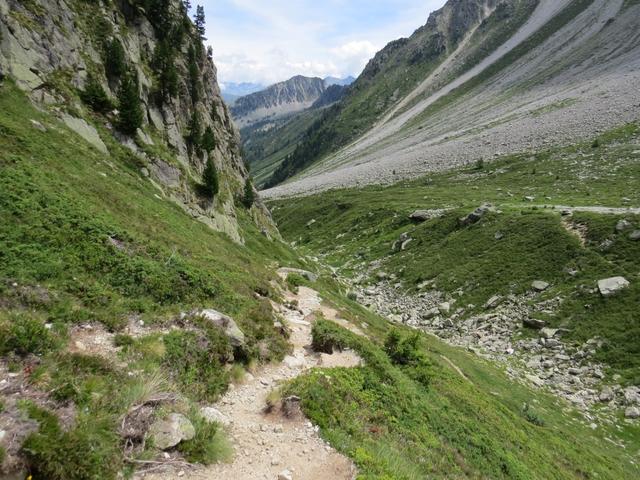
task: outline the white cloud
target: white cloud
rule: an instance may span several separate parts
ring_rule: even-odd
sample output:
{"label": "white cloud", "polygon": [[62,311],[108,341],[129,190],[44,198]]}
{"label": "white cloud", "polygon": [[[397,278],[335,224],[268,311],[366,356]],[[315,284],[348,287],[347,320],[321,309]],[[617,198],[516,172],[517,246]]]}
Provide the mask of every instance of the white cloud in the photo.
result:
{"label": "white cloud", "polygon": [[310,0],[204,0],[207,18],[207,36],[214,51],[214,60],[218,68],[220,82],[251,82],[269,84],[288,79],[297,74],[320,77],[358,75],[372,56],[388,42],[402,36],[410,35],[412,31],[425,23],[429,12],[443,4],[444,0],[325,0],[321,2]]}

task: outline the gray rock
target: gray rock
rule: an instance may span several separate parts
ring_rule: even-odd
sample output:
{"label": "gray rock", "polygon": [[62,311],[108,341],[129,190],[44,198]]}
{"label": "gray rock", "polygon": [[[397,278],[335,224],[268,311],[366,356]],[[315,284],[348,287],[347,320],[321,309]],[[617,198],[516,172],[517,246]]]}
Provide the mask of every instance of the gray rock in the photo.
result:
{"label": "gray rock", "polygon": [[449,314],[451,310],[451,304],[448,302],[442,302],[438,307],[439,312],[445,315]]}
{"label": "gray rock", "polygon": [[628,229],[633,227],[633,226],[628,220],[624,219],[618,222],[616,226],[616,231],[618,232],[622,232]]}
{"label": "gray rock", "polygon": [[544,381],[537,376],[530,374],[526,374],[525,377],[533,384],[538,387],[540,387],[544,386]]}
{"label": "gray rock", "polygon": [[174,447],[183,441],[193,439],[195,435],[195,429],[191,422],[183,415],[178,413],[172,413],[167,418],[160,420],[156,420],[149,429],[148,435],[152,439],[155,446],[161,450],[165,450]]}
{"label": "gray rock", "polygon": [[605,387],[600,393],[598,398],[600,402],[608,402],[612,401],[615,397],[614,393],[612,389],[608,387]]}
{"label": "gray rock", "polygon": [[439,309],[437,308],[433,308],[423,313],[422,316],[423,319],[428,320],[435,318],[439,313]]}
{"label": "gray rock", "polygon": [[628,407],[625,411],[625,418],[630,419],[635,419],[640,418],[640,409],[637,407]]}
{"label": "gray rock", "polygon": [[605,279],[598,281],[598,288],[602,296],[606,297],[614,295],[628,287],[631,284],[623,277],[614,277]]}
{"label": "gray rock", "polygon": [[558,330],[557,329],[547,328],[542,328],[540,332],[542,338],[548,339],[552,339],[558,332]]}
{"label": "gray rock", "polygon": [[485,309],[491,309],[495,308],[501,304],[504,298],[498,295],[494,295],[484,304]]}
{"label": "gray rock", "polygon": [[72,130],[102,153],[108,154],[108,149],[100,137],[96,129],[84,120],[79,118],[73,117],[67,114],[63,114],[61,118],[68,128]]}
{"label": "gray rock", "polygon": [[461,218],[460,221],[461,225],[466,226],[474,224],[480,221],[486,214],[491,209],[491,205],[487,204],[484,204],[469,214],[465,217]]}
{"label": "gray rock", "polygon": [[277,480],[293,480],[293,476],[291,472],[287,469],[284,470],[278,474]]}
{"label": "gray rock", "polygon": [[410,219],[415,221],[422,222],[426,221],[432,218],[434,218],[432,212],[428,210],[415,210],[409,217]]}
{"label": "gray rock", "polygon": [[30,121],[33,127],[38,130],[42,132],[46,132],[47,130],[42,123],[36,120],[31,119]]}
{"label": "gray rock", "polygon": [[230,421],[228,417],[214,407],[202,407],[200,411],[201,416],[209,423],[218,423],[225,426],[229,425]]}
{"label": "gray rock", "polygon": [[527,318],[523,320],[523,325],[530,328],[537,329],[542,329],[546,326],[546,322],[542,320],[531,318]]}
{"label": "gray rock", "polygon": [[245,336],[232,318],[212,309],[206,309],[198,312],[197,315],[207,320],[217,327],[223,329],[224,333],[229,339],[232,346],[237,347],[243,346],[245,343]]}
{"label": "gray rock", "polygon": [[532,288],[537,291],[540,292],[544,291],[548,289],[550,285],[549,283],[543,281],[537,280],[532,283]]}
{"label": "gray rock", "polygon": [[628,387],[623,390],[623,395],[625,400],[625,404],[630,405],[636,405],[640,404],[640,389],[636,387]]}
{"label": "gray rock", "polygon": [[629,239],[633,241],[637,241],[640,240],[640,230],[636,230],[629,235]]}

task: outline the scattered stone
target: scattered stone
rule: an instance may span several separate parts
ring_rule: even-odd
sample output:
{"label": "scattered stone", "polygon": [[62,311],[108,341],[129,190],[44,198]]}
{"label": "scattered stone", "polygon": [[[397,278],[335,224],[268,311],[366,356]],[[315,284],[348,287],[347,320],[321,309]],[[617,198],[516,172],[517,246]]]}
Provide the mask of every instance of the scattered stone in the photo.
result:
{"label": "scattered stone", "polygon": [[245,336],[232,318],[212,309],[205,309],[197,313],[197,316],[203,317],[217,327],[223,329],[224,333],[229,339],[232,346],[237,347],[245,346]]}
{"label": "scattered stone", "polygon": [[556,335],[558,331],[557,329],[549,328],[542,328],[540,332],[542,338],[547,339],[552,339]]}
{"label": "scattered stone", "polygon": [[430,320],[436,317],[439,313],[439,309],[435,308],[428,310],[422,314],[422,318],[426,320]]}
{"label": "scattered stone", "polygon": [[540,292],[547,290],[549,288],[550,284],[546,282],[537,280],[539,281],[534,281],[532,284],[532,288],[537,291]]}
{"label": "scattered stone", "polygon": [[293,480],[293,476],[290,470],[286,469],[287,470],[284,470],[278,474],[277,480]]}
{"label": "scattered stone", "polygon": [[490,298],[484,305],[485,309],[491,309],[495,308],[501,304],[504,298],[498,295],[495,295]]}
{"label": "scattered stone", "polygon": [[605,387],[600,393],[599,397],[598,397],[600,402],[609,402],[613,400],[615,396],[614,397],[614,393],[612,389],[608,387]]}
{"label": "scattered stone", "polygon": [[614,295],[628,287],[631,284],[623,277],[614,277],[598,281],[598,288],[602,296],[606,297]]}
{"label": "scattered stone", "polygon": [[504,234],[502,232],[498,231],[499,232],[496,232],[494,236],[495,240],[500,240],[504,238]]}
{"label": "scattered stone", "polygon": [[307,221],[306,227],[309,228],[314,224],[316,223],[316,220],[315,219],[311,219],[308,223]]}
{"label": "scattered stone", "polygon": [[629,239],[633,241],[637,241],[640,240],[640,230],[636,230],[629,235]]}
{"label": "scattered stone", "polygon": [[640,418],[640,408],[636,407],[628,407],[625,411],[625,418],[630,419],[635,419]]}
{"label": "scattered stone", "polygon": [[427,210],[416,210],[408,217],[412,220],[420,222],[423,222],[433,218],[431,212]]}
{"label": "scattered stone", "polygon": [[226,426],[230,424],[230,420],[220,411],[213,407],[201,407],[200,413],[207,423],[218,423],[222,425]]}
{"label": "scattered stone", "polygon": [[530,374],[526,374],[525,376],[529,381],[535,385],[535,386],[540,387],[544,386],[544,382],[542,379],[535,375]]}
{"label": "scattered stone", "polygon": [[195,433],[195,429],[191,422],[183,415],[178,413],[172,413],[165,419],[155,421],[151,426],[148,433],[154,444],[158,449],[165,450],[171,448],[179,444],[181,441],[194,439]]}
{"label": "scattered stone", "polygon": [[465,217],[464,217],[459,220],[461,225],[466,226],[474,224],[478,222],[485,216],[487,212],[489,212],[491,208],[491,204],[484,204],[469,214]]}
{"label": "scattered stone", "polygon": [[444,315],[448,315],[450,313],[451,309],[451,304],[448,302],[442,302],[438,307],[439,312]]}
{"label": "scattered stone", "polygon": [[618,222],[616,226],[616,231],[618,232],[622,232],[628,229],[633,227],[633,226],[628,220],[624,219]]}
{"label": "scattered stone", "polygon": [[286,418],[296,418],[301,416],[301,401],[300,397],[296,396],[290,396],[283,399],[282,404],[282,411]]}
{"label": "scattered stone", "polygon": [[36,120],[31,119],[30,121],[33,127],[38,130],[42,132],[46,132],[47,130],[42,123]]}
{"label": "scattered stone", "polygon": [[531,202],[535,201],[535,197],[533,196],[525,196],[524,199],[526,201]]}
{"label": "scattered stone", "polygon": [[539,329],[543,329],[546,325],[546,322],[542,320],[531,318],[527,318],[523,321],[523,325],[529,328],[541,330]]}

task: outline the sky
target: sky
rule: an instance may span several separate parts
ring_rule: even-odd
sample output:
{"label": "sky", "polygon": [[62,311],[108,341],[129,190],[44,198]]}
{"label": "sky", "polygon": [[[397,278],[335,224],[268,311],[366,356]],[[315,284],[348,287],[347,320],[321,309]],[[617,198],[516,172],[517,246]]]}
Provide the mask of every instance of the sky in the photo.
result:
{"label": "sky", "polygon": [[228,82],[250,82],[266,85],[285,80],[295,75],[345,77],[349,75],[357,76],[372,56],[390,41],[408,36],[425,23],[430,12],[441,7],[446,0],[199,0],[192,0],[194,6],[199,3],[205,7],[207,38],[206,43],[212,46],[221,84]]}

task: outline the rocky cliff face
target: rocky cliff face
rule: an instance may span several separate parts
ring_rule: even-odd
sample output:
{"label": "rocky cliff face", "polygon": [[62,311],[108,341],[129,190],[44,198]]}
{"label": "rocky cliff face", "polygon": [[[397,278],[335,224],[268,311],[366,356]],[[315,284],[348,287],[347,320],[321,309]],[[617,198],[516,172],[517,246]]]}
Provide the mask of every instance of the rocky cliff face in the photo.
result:
{"label": "rocky cliff face", "polygon": [[239,127],[244,127],[268,118],[275,119],[284,115],[304,110],[312,106],[315,101],[319,99],[326,89],[325,80],[318,78],[312,78],[301,76],[296,76],[286,81],[275,84],[265,90],[237,99],[232,108],[233,117]]}
{"label": "rocky cliff face", "polygon": [[[210,54],[206,51],[194,26],[188,19],[179,0],[122,0],[89,2],[82,0],[0,0],[0,72],[9,77],[35,101],[58,117],[101,150],[107,151],[102,132],[111,132],[118,141],[130,148],[141,164],[141,173],[157,184],[159,189],[194,217],[240,242],[242,238],[236,219],[236,207],[248,174],[240,154],[238,134],[220,94],[216,69]],[[115,63],[113,45],[121,44],[124,64],[137,74],[143,113],[142,125],[135,136],[122,135],[113,127],[116,112],[96,117],[80,100],[80,92],[85,89],[90,78],[100,84],[115,106],[120,80],[109,73],[109,64]],[[213,202],[201,200],[192,186],[200,180],[209,156],[213,159],[219,175],[220,191]],[[194,117],[198,119],[200,134],[210,129],[214,138],[214,147],[207,152],[189,147],[190,130]],[[173,80],[162,79],[163,69],[158,66],[158,51],[162,44],[171,46],[170,64],[175,67]],[[259,227],[274,231],[268,212],[258,201],[250,211]],[[167,80],[173,84],[170,93],[159,94]]]}

